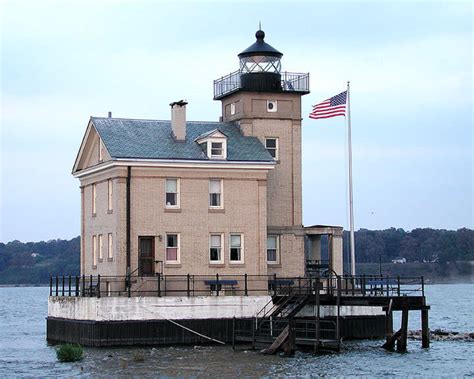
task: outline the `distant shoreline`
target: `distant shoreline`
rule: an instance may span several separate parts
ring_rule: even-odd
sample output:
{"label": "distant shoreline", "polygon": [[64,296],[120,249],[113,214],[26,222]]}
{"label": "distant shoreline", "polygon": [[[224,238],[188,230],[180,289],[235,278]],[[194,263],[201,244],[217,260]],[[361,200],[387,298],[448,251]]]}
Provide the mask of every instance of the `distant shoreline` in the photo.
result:
{"label": "distant shoreline", "polygon": [[0,284],[0,288],[21,287],[49,287],[49,284]]}

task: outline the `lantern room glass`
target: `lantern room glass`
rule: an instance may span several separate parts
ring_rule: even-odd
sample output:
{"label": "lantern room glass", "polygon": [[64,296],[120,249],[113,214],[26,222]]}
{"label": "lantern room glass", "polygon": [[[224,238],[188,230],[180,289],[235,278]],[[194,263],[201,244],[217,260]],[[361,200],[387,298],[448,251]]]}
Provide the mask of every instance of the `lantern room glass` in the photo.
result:
{"label": "lantern room glass", "polygon": [[240,58],[240,74],[255,73],[265,72],[274,73],[281,73],[281,61],[280,57],[271,56],[265,55],[253,55]]}

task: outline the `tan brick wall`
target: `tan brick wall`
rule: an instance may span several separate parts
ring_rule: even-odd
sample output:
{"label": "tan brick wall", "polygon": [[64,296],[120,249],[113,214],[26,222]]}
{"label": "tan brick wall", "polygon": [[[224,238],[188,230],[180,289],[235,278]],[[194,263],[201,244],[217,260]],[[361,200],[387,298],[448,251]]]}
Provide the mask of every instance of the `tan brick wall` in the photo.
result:
{"label": "tan brick wall", "polygon": [[[83,196],[83,218],[84,222],[82,239],[83,240],[81,256],[83,257],[83,261],[81,265],[81,273],[87,275],[125,275],[125,210],[125,180],[126,170],[113,169],[98,175],[92,175],[81,181]],[[103,234],[103,260],[97,262],[97,267],[93,268],[92,236]],[[111,179],[113,183],[113,209],[111,213],[108,212],[108,179]],[[110,261],[108,258],[108,233],[112,233],[113,237],[113,257]],[[92,184],[96,185],[96,213],[93,217],[92,210]]]}
{"label": "tan brick wall", "polygon": [[[265,138],[273,137],[278,138],[278,162],[274,170],[269,172],[267,182],[267,224],[269,229],[276,228],[280,230],[276,233],[280,236],[280,263],[276,265],[268,265],[268,272],[282,276],[295,276],[304,275],[304,237],[302,231],[302,211],[301,118],[301,95],[292,93],[255,93],[242,91],[227,97],[222,100],[223,121],[239,121],[242,132],[246,135],[255,136],[265,145]],[[277,112],[267,112],[267,101],[277,101]],[[230,103],[235,103],[236,115],[230,115]]]}
{"label": "tan brick wall", "polygon": [[[203,275],[214,274],[235,274],[239,273],[266,274],[265,266],[261,264],[261,256],[266,252],[262,248],[262,239],[265,238],[266,226],[264,219],[264,209],[266,205],[265,193],[259,190],[259,184],[265,180],[265,173],[255,172],[254,173],[188,169],[184,170],[145,170],[133,169],[132,174],[132,269],[138,266],[138,236],[155,236],[155,259],[165,261],[165,233],[180,233],[180,265],[170,264],[165,265],[165,274],[184,274],[191,273]],[[165,208],[165,182],[167,178],[180,178],[180,211],[170,211]],[[244,264],[230,264],[229,259],[229,240],[231,232],[244,234]],[[211,178],[223,179],[223,194],[224,208],[222,212],[209,209],[209,182]],[[211,233],[224,233],[223,255],[224,264],[209,264],[209,237]]]}
{"label": "tan brick wall", "polygon": [[[138,268],[138,236],[151,236],[155,238],[155,260],[165,260],[165,233],[180,233],[180,265],[165,265],[164,274],[183,275],[189,273],[198,275],[233,274],[266,274],[266,171],[256,170],[224,170],[152,168],[132,168],[131,191],[131,270]],[[90,176],[82,181],[84,196],[84,274],[125,275],[126,268],[126,168],[109,170],[104,174]],[[165,178],[180,178],[180,211],[170,211],[165,208]],[[217,265],[209,264],[209,233],[224,233],[223,253],[225,263]],[[211,178],[223,179],[223,192],[224,210],[218,212],[209,209],[209,182]],[[244,264],[230,264],[229,259],[229,241],[231,233],[241,233],[244,237]],[[98,263],[97,268],[92,268],[92,234],[104,234],[104,261]],[[114,186],[114,205],[112,214],[107,213],[107,178],[113,178]],[[107,261],[106,237],[111,230],[114,234],[115,254],[112,262]],[[97,214],[92,217],[92,186],[94,182],[97,189]]]}

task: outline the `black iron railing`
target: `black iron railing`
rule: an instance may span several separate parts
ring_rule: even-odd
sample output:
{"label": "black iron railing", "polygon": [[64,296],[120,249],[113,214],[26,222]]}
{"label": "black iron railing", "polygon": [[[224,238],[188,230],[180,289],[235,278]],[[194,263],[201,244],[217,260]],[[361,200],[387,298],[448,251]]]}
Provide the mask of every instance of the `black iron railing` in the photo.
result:
{"label": "black iron railing", "polygon": [[[303,73],[281,72],[281,88],[283,92],[300,92],[309,93],[309,73]],[[214,80],[214,99],[219,99],[241,88],[241,72],[238,70],[218,79]]]}
{"label": "black iron railing", "polygon": [[351,276],[347,275],[341,276],[329,275],[331,276],[279,277],[275,275],[190,275],[166,275],[158,274],[154,277],[89,275],[75,276],[55,276],[50,278],[50,296],[95,297],[109,296],[116,297],[149,296],[221,296],[229,295],[234,296],[267,295],[289,297],[297,295],[313,294],[318,290],[321,295],[336,295],[337,290],[341,296],[368,297],[412,296],[424,296],[424,277],[396,277],[365,275]]}

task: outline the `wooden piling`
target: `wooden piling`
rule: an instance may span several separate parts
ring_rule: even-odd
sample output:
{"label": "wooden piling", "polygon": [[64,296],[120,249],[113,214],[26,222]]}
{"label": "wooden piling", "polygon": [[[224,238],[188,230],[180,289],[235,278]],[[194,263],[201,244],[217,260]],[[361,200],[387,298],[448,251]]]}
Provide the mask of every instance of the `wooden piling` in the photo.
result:
{"label": "wooden piling", "polygon": [[389,304],[386,310],[385,325],[385,330],[386,342],[389,342],[393,334],[393,313],[392,309],[393,303],[393,299],[390,299]]}
{"label": "wooden piling", "polygon": [[428,309],[422,309],[421,312],[422,335],[422,348],[429,348],[430,342],[429,320],[428,315]]}
{"label": "wooden piling", "polygon": [[400,337],[397,341],[397,351],[400,352],[406,352],[407,350],[407,345],[408,323],[408,316],[409,312],[408,308],[406,308],[402,310],[401,330],[401,334]]}

